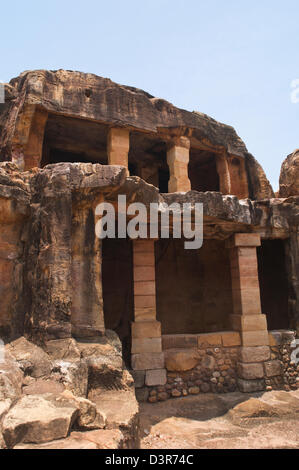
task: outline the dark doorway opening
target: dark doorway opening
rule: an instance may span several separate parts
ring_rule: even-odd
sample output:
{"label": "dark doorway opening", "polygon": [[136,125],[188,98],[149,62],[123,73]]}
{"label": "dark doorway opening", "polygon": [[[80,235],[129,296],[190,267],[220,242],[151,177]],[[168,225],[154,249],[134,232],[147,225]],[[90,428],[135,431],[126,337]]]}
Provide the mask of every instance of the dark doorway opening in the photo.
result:
{"label": "dark doorway opening", "polygon": [[261,299],[262,312],[267,315],[268,330],[285,329],[289,328],[288,307],[288,284],[285,263],[284,240],[263,240],[261,246],[257,249],[258,259],[258,264]]}
{"label": "dark doorway opening", "polygon": [[45,130],[43,146],[43,152],[41,165],[42,167],[48,164],[63,162],[70,162],[97,163],[108,164],[107,149],[107,141],[108,127],[104,124],[82,119],[66,117],[65,116],[50,114],[48,118]]}
{"label": "dark doorway opening", "polygon": [[168,184],[170,176],[169,170],[168,167],[166,168],[160,168],[158,174],[159,185],[159,189],[160,193],[168,193]]}
{"label": "dark doorway opening", "polygon": [[214,154],[210,152],[197,150],[198,149],[190,149],[190,160],[189,164],[188,169],[189,178],[191,183],[191,189],[202,192],[209,191],[220,191],[220,187],[219,176],[217,170],[216,163],[216,159]]}
{"label": "dark doorway opening", "polygon": [[202,248],[195,250],[188,250],[184,248],[184,240],[160,239],[156,244],[156,277],[157,319],[162,322],[162,334],[193,334],[229,330],[229,317],[232,311],[232,297],[230,268],[228,252],[223,241],[217,240],[204,240]]}
{"label": "dark doorway opening", "polygon": [[128,367],[130,367],[131,345],[131,323],[134,318],[133,275],[132,241],[127,239],[107,239],[102,240],[102,274],[103,296],[104,312],[105,328],[114,330],[118,335],[122,343],[124,361]]}
{"label": "dark doorway opening", "polygon": [[169,171],[167,163],[166,154],[167,151],[165,142],[155,135],[147,134],[134,131],[130,133],[130,149],[128,159],[128,163],[131,176],[138,176],[148,183],[156,186],[160,192],[168,193],[168,189]]}

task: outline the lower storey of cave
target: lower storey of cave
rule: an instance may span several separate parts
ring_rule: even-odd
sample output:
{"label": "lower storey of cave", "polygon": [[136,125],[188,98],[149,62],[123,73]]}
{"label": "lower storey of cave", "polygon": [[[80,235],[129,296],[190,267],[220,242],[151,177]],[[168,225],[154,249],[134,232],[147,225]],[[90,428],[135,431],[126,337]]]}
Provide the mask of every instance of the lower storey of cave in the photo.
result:
{"label": "lower storey of cave", "polygon": [[288,316],[288,286],[285,268],[284,240],[260,240],[259,234],[235,234],[231,240],[206,239],[200,250],[185,250],[183,240],[103,240],[102,273],[105,327],[116,331],[122,341],[124,361],[133,374],[138,399],[153,402],[170,398],[208,392],[221,393],[236,391],[251,392],[276,389],[297,389],[299,374],[296,363],[292,358],[294,348],[295,332],[290,329],[290,320]]}

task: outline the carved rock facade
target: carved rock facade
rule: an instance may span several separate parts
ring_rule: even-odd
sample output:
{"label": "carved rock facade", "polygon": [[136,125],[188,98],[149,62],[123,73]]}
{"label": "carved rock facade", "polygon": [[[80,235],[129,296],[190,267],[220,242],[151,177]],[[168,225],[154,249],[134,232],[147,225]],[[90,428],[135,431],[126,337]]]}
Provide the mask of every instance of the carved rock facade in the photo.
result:
{"label": "carved rock facade", "polygon": [[[203,392],[254,391],[275,388],[296,389],[297,369],[290,363],[294,341],[299,331],[299,300],[298,187],[296,176],[296,153],[282,167],[280,198],[276,198],[263,170],[231,127],[220,123],[201,113],[184,111],[139,89],[119,85],[97,76],[61,70],[26,72],[6,85],[6,102],[0,110],[0,285],[3,301],[0,316],[0,335],[8,344],[25,335],[31,346],[22,352],[21,371],[35,380],[34,346],[43,348],[48,388],[58,394],[57,381],[69,392],[93,403],[107,403],[104,415],[117,399],[117,389],[131,405],[110,426],[122,432],[121,445],[132,446],[137,439],[135,402],[132,397],[132,379],[127,369],[132,370],[138,398],[153,401]],[[95,208],[101,202],[109,202],[117,209],[119,195],[125,195],[127,203],[142,202],[148,209],[151,203],[203,204],[203,247],[197,250],[184,250],[183,239],[146,238],[133,240],[122,238],[100,240],[95,233],[97,219]],[[21,445],[19,435],[35,435],[36,421],[29,430],[22,420],[26,412],[27,397],[17,402],[6,402],[3,434],[8,446]],[[93,405],[68,399],[64,435],[53,434],[52,439],[67,438],[75,423],[96,423],[95,428],[105,427],[105,419],[98,419]],[[27,378],[21,389],[36,390],[36,404],[52,409],[52,398],[39,396],[46,389],[44,382],[32,385]],[[116,332],[122,344],[110,336],[110,329]],[[86,381],[77,381],[81,374],[86,375]],[[115,392],[101,396],[103,389]]]}

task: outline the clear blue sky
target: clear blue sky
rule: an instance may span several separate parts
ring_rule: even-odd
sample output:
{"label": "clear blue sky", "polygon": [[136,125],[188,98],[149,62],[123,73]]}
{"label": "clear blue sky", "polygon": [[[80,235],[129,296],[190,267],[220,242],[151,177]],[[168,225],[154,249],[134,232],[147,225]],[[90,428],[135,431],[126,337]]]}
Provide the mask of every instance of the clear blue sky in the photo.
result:
{"label": "clear blue sky", "polygon": [[2,55],[0,63],[0,81],[7,81],[25,70],[62,68],[94,73],[111,79],[117,82],[145,89],[155,96],[164,98],[182,108],[204,112],[220,121],[233,125],[251,153],[260,161],[275,190],[277,189],[281,162],[290,152],[299,147],[299,105],[291,102],[291,82],[299,77],[299,0],[293,0],[225,0],[204,1],[200,0],[120,0],[110,1],[92,0],[78,1],[74,0],[28,1],[15,0],[14,2],[1,2],[1,22],[0,35]]}

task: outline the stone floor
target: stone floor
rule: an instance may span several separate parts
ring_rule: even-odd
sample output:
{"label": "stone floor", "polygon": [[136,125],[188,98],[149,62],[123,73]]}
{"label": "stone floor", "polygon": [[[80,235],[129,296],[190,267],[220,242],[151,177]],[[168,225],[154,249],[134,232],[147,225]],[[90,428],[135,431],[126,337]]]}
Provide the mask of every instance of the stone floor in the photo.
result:
{"label": "stone floor", "polygon": [[220,395],[210,394],[205,394],[170,400],[154,404],[144,403],[140,404],[140,421],[142,437],[141,448],[148,449],[177,448],[182,449],[190,448],[197,449],[234,449],[243,448],[247,449],[264,448],[299,448],[299,390],[292,392],[278,391],[247,395],[238,392]]}

